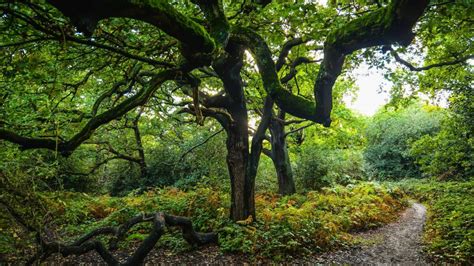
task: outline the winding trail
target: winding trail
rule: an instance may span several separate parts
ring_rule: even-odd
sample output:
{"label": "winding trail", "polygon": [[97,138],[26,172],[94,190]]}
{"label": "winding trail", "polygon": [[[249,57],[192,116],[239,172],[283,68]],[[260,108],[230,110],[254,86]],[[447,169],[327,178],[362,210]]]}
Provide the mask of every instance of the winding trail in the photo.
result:
{"label": "winding trail", "polygon": [[377,229],[361,233],[355,235],[356,239],[360,240],[361,244],[355,247],[348,249],[325,254],[305,260],[304,262],[310,263],[349,264],[392,264],[415,265],[421,265],[428,264],[422,250],[421,237],[426,214],[426,210],[424,206],[418,203],[413,203],[413,205],[402,213],[398,221],[384,226]]}

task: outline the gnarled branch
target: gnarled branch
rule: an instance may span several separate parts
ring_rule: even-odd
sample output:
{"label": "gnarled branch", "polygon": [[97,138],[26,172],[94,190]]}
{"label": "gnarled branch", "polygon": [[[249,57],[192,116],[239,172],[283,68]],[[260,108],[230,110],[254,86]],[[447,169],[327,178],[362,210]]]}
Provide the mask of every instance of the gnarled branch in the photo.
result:
{"label": "gnarled branch", "polygon": [[212,52],[215,48],[215,42],[203,27],[188,17],[180,13],[167,1],[159,0],[155,1],[109,0],[68,1],[56,0],[48,0],[48,2],[57,8],[75,24],[79,30],[90,36],[96,28],[98,22],[103,19],[111,17],[124,17],[136,19],[152,24],[171,36],[176,38],[192,50],[207,53]]}
{"label": "gnarled branch", "polygon": [[[148,236],[128,259],[121,265],[137,265],[142,264],[148,254],[153,248],[164,232],[165,226],[177,226],[181,228],[183,237],[190,245],[199,246],[217,242],[217,233],[199,233],[194,230],[191,220],[185,217],[169,215],[161,212],[151,214],[140,214],[130,219],[123,224],[117,227],[104,227],[96,229],[86,234],[70,244],[67,244],[55,241],[48,241],[41,238],[41,248],[39,252],[32,257],[29,261],[34,262],[38,260],[42,261],[46,259],[54,253],[60,253],[64,256],[85,254],[90,251],[95,250],[108,265],[120,265],[119,261],[114,257],[110,250],[116,249],[118,241],[123,240],[127,232],[136,224],[150,221],[153,225],[152,229]],[[113,235],[113,237],[109,242],[109,249],[107,249],[104,243],[93,238],[103,235]]]}
{"label": "gnarled branch", "polygon": [[288,40],[283,46],[276,63],[275,66],[277,72],[282,68],[286,61],[286,59],[291,49],[295,46],[302,44],[306,42],[303,38],[297,38],[289,40]]}
{"label": "gnarled branch", "polygon": [[429,1],[425,0],[412,1],[408,0],[394,0],[390,4],[375,11],[364,15],[347,23],[329,34],[326,40],[324,48],[324,58],[319,70],[314,86],[315,104],[310,101],[292,94],[283,89],[276,73],[276,68],[272,60],[270,51],[264,40],[256,33],[247,29],[235,28],[233,37],[236,42],[242,44],[250,50],[256,60],[265,89],[281,109],[297,117],[308,119],[326,126],[330,125],[330,115],[332,108],[332,89],[337,78],[341,73],[344,60],[346,55],[360,49],[380,45],[387,45],[393,43],[398,43],[402,45],[408,45],[414,37],[411,29],[422,14]]}

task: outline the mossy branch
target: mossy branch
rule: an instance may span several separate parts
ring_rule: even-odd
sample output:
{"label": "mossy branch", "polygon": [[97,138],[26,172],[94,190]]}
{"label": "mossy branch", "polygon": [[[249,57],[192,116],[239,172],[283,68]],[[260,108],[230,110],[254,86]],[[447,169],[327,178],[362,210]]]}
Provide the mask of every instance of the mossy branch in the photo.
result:
{"label": "mossy branch", "polygon": [[201,25],[179,12],[166,0],[111,0],[77,1],[47,0],[48,2],[60,10],[65,16],[69,17],[74,25],[82,32],[89,36],[93,33],[99,21],[106,18],[115,17],[122,17],[140,20],[152,24],[171,36],[175,37],[193,51],[205,53],[211,53],[215,48],[215,43],[207,31]]}
{"label": "mossy branch", "polygon": [[226,46],[229,36],[229,32],[230,26],[224,12],[223,6],[221,0],[192,0],[192,2],[196,3],[201,9],[203,11],[210,26],[210,34],[215,41],[224,47]]}
{"label": "mossy branch", "polygon": [[[253,55],[257,65],[266,91],[280,108],[288,113],[298,117],[306,119],[329,126],[330,123],[329,116],[323,116],[322,113],[317,113],[318,108],[316,108],[315,103],[299,96],[291,94],[290,92],[284,89],[277,74],[270,49],[262,37],[255,32],[251,30],[243,28],[235,28],[233,32],[232,40],[243,45],[248,48]],[[330,101],[331,94],[328,94],[329,98]]]}
{"label": "mossy branch", "polygon": [[[380,45],[387,45],[395,42],[407,46],[415,36],[411,30],[426,8],[428,1],[424,0],[413,1],[405,0],[395,0],[388,5],[349,22],[329,34],[324,45],[324,58],[321,64],[315,83],[314,89],[315,103],[284,90],[278,78],[275,65],[270,50],[262,37],[252,30],[241,28],[236,28],[232,37],[237,43],[241,43],[250,50],[256,61],[266,91],[280,108],[292,115],[329,126],[331,121],[330,116],[332,108],[332,89],[337,78],[341,73],[346,55],[360,49]],[[279,60],[279,67],[283,61]]]}
{"label": "mossy branch", "polygon": [[345,24],[333,31],[328,35],[325,43],[325,47],[331,47],[346,55],[363,48],[381,45],[387,45],[393,43],[398,43],[405,46],[410,44],[414,37],[412,30],[414,25],[422,15],[429,2],[428,0],[393,0],[386,6],[378,9],[372,12],[368,13]]}

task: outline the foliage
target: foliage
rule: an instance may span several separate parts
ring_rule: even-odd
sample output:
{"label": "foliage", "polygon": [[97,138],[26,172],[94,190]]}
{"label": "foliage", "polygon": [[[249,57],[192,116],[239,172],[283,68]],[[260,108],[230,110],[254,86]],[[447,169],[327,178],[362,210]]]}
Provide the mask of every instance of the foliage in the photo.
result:
{"label": "foliage", "polygon": [[474,137],[472,133],[474,129],[474,107],[473,98],[474,92],[468,92],[451,97],[451,110],[448,115],[442,120],[440,132],[432,136],[427,135],[414,142],[412,147],[411,152],[417,159],[417,163],[421,166],[421,170],[428,176],[435,176],[441,179],[447,180],[456,179],[468,179],[474,175]]}
{"label": "foliage", "polygon": [[[326,250],[350,243],[349,231],[361,230],[377,226],[392,220],[404,205],[403,194],[398,190],[390,191],[374,183],[362,183],[357,185],[351,185],[347,187],[339,186],[325,189],[321,193],[311,192],[305,195],[298,194],[281,198],[276,197],[270,194],[265,194],[257,196],[257,206],[261,208],[257,217],[258,221],[255,232],[248,226],[241,230],[247,231],[247,235],[255,240],[252,252],[276,259],[281,259],[287,256],[294,256],[311,252]],[[246,247],[247,237],[241,244]]]}
{"label": "foliage", "polygon": [[416,158],[410,153],[410,144],[425,135],[436,133],[439,129],[439,125],[442,114],[438,109],[427,106],[423,108],[420,104],[414,103],[405,108],[394,109],[393,107],[389,107],[378,112],[369,123],[366,130],[367,146],[364,152],[364,157],[367,163],[368,172],[371,176],[381,180],[392,179],[397,179],[409,177],[416,178],[421,176],[421,172],[419,168],[415,163]]}
{"label": "foliage", "polygon": [[395,183],[410,195],[424,202],[428,209],[428,216],[425,228],[424,238],[428,251],[434,258],[449,262],[469,264],[474,258],[474,181],[463,182],[438,182],[430,180],[408,180],[401,183]]}
{"label": "foliage", "polygon": [[126,195],[133,190],[140,189],[145,189],[155,187],[173,186],[183,189],[190,189],[200,181],[203,177],[224,178],[227,171],[222,155],[225,154],[223,134],[219,134],[209,140],[206,144],[201,145],[211,134],[201,130],[196,133],[191,129],[184,127],[175,127],[175,138],[168,137],[169,139],[163,143],[147,140],[145,144],[149,147],[146,152],[148,164],[147,171],[147,176],[140,176],[137,165],[120,162],[113,164],[109,164],[109,172],[112,177],[112,184],[110,188],[111,195]]}
{"label": "foliage", "polygon": [[[423,16],[415,18],[416,37],[408,48],[396,46],[397,36],[391,36],[387,8],[396,2],[363,0],[330,1],[328,6],[316,1],[223,1],[221,6],[209,6],[220,1],[173,1],[173,6],[161,1],[131,1],[137,12],[122,12],[123,3],[107,2],[106,10],[88,10],[91,6],[69,10],[59,1],[4,1],[0,6],[0,136],[0,204],[6,211],[10,206],[38,228],[45,224],[62,233],[56,237],[66,240],[103,225],[117,224],[138,213],[158,210],[191,217],[199,230],[220,230],[222,250],[275,258],[331,248],[349,243],[348,232],[378,225],[392,219],[405,202],[402,193],[370,183],[357,183],[365,178],[364,159],[368,162],[368,172],[382,180],[425,175],[469,180],[473,174],[473,126],[472,61],[460,62],[413,73],[389,65],[395,51],[408,61],[430,65],[472,57],[471,5],[467,1],[431,1]],[[229,125],[242,125],[243,143],[234,146],[247,147],[247,132],[254,132],[253,123],[263,104],[265,90],[274,96],[290,94],[300,101],[290,101],[291,97],[279,98],[280,102],[310,103],[305,116],[314,118],[314,97],[332,92],[332,128],[316,126],[298,130],[304,123],[287,114],[288,141],[298,183],[302,190],[314,189],[318,191],[281,198],[268,191],[276,191],[276,180],[271,161],[263,158],[256,182],[258,222],[244,221],[233,223],[228,219],[230,182],[236,185],[254,179],[246,177],[239,181],[233,176],[229,180],[225,157],[225,133],[229,136],[227,144],[235,137],[229,135]],[[370,121],[366,136],[361,134],[368,122],[344,106],[342,99],[357,90],[351,71],[364,60],[372,67],[387,67],[386,78],[393,83],[391,106]],[[32,250],[31,236],[18,226],[12,226],[11,212],[0,213],[0,253]],[[441,121],[441,112],[431,107],[398,107],[422,92],[434,98],[447,90],[450,94],[450,112]],[[244,52],[239,29],[255,32],[270,49],[268,59]],[[441,249],[446,247],[458,257],[465,257],[467,244],[448,243],[437,236],[444,232],[454,232],[453,238],[461,239],[460,232],[451,225],[434,231],[432,237]],[[177,251],[188,248],[172,229],[159,244]],[[454,201],[447,197],[436,206],[446,218],[458,223],[468,210],[461,209],[458,216],[443,210],[443,205],[453,208]],[[288,50],[279,71],[274,72],[273,60],[294,40],[302,42]],[[128,243],[142,240],[149,228],[139,225],[130,232]],[[45,144],[50,151],[38,150],[21,151],[9,140],[22,146]],[[433,225],[450,223],[440,216],[435,216]],[[244,184],[245,192],[254,191],[253,182]],[[252,42],[245,49],[263,51]],[[154,82],[172,72],[167,82]],[[222,126],[228,129],[209,140]],[[367,47],[376,43],[385,45],[380,53],[378,47]],[[68,147],[73,139],[81,147]],[[413,11],[417,5],[407,5],[407,11]],[[347,60],[331,60],[333,54]],[[228,167],[236,167],[229,155]],[[252,144],[242,157],[249,157]],[[288,104],[289,111],[300,104]],[[294,76],[282,84],[278,80]],[[245,160],[240,160],[244,166],[252,165]],[[238,81],[229,82],[227,74]],[[159,17],[150,15],[158,9]],[[149,4],[150,11],[141,9]],[[197,120],[202,127],[193,126]]]}
{"label": "foliage", "polygon": [[184,141],[174,147],[170,145],[163,145],[150,150],[150,175],[145,182],[153,186],[169,186],[173,185],[182,189],[188,189],[196,185],[203,176],[219,177],[224,178],[228,172],[222,155],[226,154],[223,134],[218,135],[202,145],[206,139],[210,137],[211,133],[207,133],[203,130],[198,133],[189,131],[183,133],[191,135],[184,137]]}
{"label": "foliage", "polygon": [[[121,198],[106,196],[95,197],[82,193],[66,193],[62,192],[48,193],[42,195],[53,217],[58,217],[54,222],[55,230],[62,233],[59,237],[67,241],[101,226],[118,224],[133,216],[143,212],[161,211],[176,215],[187,216],[191,218],[195,227],[201,231],[217,230],[219,234],[219,246],[223,252],[240,252],[277,260],[289,256],[330,249],[351,243],[349,232],[374,227],[393,220],[406,203],[403,193],[399,190],[390,190],[375,183],[362,183],[346,187],[338,186],[322,190],[320,193],[312,192],[284,197],[271,193],[258,194],[256,199],[258,212],[256,223],[251,224],[250,220],[234,223],[227,217],[230,200],[228,196],[218,190],[203,186],[187,192],[174,188],[157,189],[138,196],[132,194]],[[191,248],[177,236],[178,232],[171,231],[159,242],[159,246],[179,252]],[[145,235],[148,229],[137,225],[130,232],[127,243],[138,241]],[[12,250],[11,233],[2,231],[2,250]],[[2,225],[7,221],[2,220]]]}
{"label": "foliage", "polygon": [[304,142],[300,145],[292,148],[295,159],[295,176],[300,189],[313,190],[317,190],[333,184],[341,184],[345,185],[364,178],[365,174],[363,169],[364,163],[362,154],[362,150],[365,146],[366,140],[363,134],[366,123],[365,118],[359,116],[344,106],[337,106],[335,109],[335,118],[334,127],[329,128],[325,128],[317,126],[306,129],[303,136]]}
{"label": "foliage", "polygon": [[360,180],[364,178],[362,152],[357,150],[349,149],[330,149],[323,147],[322,148],[308,145],[304,145],[301,149],[298,155],[298,162],[296,170],[297,181],[301,189],[312,190],[316,190],[336,184],[341,184],[346,185],[352,183],[356,180]]}

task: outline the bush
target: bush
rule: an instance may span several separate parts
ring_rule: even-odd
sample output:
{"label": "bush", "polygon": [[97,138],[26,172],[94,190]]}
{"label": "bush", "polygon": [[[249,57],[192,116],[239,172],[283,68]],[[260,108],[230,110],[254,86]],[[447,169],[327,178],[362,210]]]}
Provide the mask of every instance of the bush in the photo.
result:
{"label": "bush", "polygon": [[[205,134],[196,134],[191,140],[181,143],[173,145],[169,143],[165,145],[157,145],[148,150],[147,159],[148,167],[147,172],[147,176],[141,177],[139,173],[137,165],[120,162],[113,165],[113,182],[110,190],[113,196],[124,196],[134,190],[158,187],[174,186],[186,190],[193,187],[205,177],[211,177],[211,179],[207,178],[206,182],[208,182],[216,177],[223,177],[227,176],[227,170],[224,157],[222,155],[226,153],[223,136],[225,134],[220,134],[203,145],[196,148],[189,152],[193,147],[201,143],[209,136]],[[216,183],[221,183],[224,181],[220,180]]]}
{"label": "bush", "polygon": [[363,162],[362,153],[357,150],[330,149],[318,148],[318,146],[306,145],[302,149],[299,155],[297,166],[295,170],[297,183],[301,190],[318,190],[322,188],[336,184],[346,185],[352,183],[356,180],[362,179],[364,175],[363,168]]}
{"label": "bush", "polygon": [[467,180],[474,175],[474,137],[472,133],[474,130],[474,106],[473,102],[474,96],[474,92],[458,95],[451,97],[451,107],[452,111],[446,116],[442,122],[440,132],[433,136],[424,136],[413,144],[410,152],[417,158],[417,162],[420,166],[425,175],[438,177],[443,180],[462,179]]}
{"label": "bush", "polygon": [[364,152],[364,157],[367,163],[367,169],[370,176],[380,180],[397,180],[403,178],[421,178],[421,173],[420,168],[415,162],[416,158],[410,152],[410,144],[425,135],[434,134],[439,130],[439,125],[442,114],[439,110],[427,106],[423,107],[419,104],[415,103],[407,107],[396,110],[391,107],[376,114],[368,126],[366,132],[367,142],[367,146]]}

